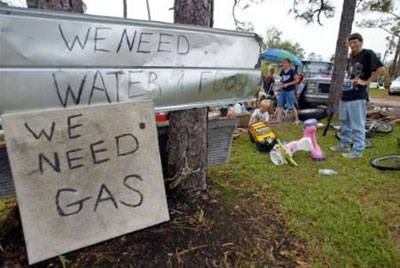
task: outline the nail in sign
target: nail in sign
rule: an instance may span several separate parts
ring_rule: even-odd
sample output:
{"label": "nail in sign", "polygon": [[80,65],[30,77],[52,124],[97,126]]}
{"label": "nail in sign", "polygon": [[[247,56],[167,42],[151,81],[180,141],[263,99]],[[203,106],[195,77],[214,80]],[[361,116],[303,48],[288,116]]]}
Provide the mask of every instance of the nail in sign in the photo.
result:
{"label": "nail in sign", "polygon": [[169,217],[159,155],[156,128],[152,103],[148,101],[137,103],[130,103],[81,108],[43,111],[32,113],[3,115],[7,146],[17,194],[29,260],[30,264],[115,237],[167,221]]}

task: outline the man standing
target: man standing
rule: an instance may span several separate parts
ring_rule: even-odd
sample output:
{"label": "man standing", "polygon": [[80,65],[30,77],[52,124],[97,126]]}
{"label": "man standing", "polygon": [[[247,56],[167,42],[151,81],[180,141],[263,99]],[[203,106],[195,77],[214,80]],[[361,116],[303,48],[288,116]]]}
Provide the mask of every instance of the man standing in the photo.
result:
{"label": "man standing", "polygon": [[[340,115],[339,113],[341,143],[330,148],[332,151],[341,152],[344,157],[349,158],[357,158],[362,157],[365,144],[365,132],[366,110],[367,88],[368,84],[380,76],[385,72],[385,68],[372,50],[362,49],[363,39],[360,34],[354,33],[349,36],[348,43],[351,50],[346,76],[343,88],[342,96],[340,104]],[[349,150],[352,143],[353,145],[353,151]]]}
{"label": "man standing", "polygon": [[291,63],[290,59],[284,59],[282,63],[283,65],[283,69],[280,74],[281,78],[281,91],[279,95],[278,100],[277,107],[278,105],[277,113],[277,117],[276,119],[278,123],[281,122],[282,114],[284,106],[285,107],[290,110],[293,110],[295,118],[296,123],[299,122],[298,118],[298,113],[294,103],[296,102],[295,95],[296,85],[298,82],[298,77],[295,72],[291,67]]}

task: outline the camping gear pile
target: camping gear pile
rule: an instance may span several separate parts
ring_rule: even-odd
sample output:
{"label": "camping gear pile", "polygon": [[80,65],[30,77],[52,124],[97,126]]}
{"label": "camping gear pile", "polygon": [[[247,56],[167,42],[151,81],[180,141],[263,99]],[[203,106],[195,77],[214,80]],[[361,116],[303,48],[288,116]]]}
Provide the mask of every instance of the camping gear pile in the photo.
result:
{"label": "camping gear pile", "polygon": [[392,125],[395,124],[399,124],[400,126],[400,110],[398,109],[384,109],[376,107],[367,111],[367,118],[372,119],[378,119],[388,123]]}

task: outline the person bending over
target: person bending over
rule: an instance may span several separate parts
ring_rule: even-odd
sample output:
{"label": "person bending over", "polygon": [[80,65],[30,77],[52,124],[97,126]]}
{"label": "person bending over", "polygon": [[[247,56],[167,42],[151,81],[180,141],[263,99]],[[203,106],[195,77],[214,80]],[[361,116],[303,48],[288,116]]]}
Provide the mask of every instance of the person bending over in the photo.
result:
{"label": "person bending over", "polygon": [[269,120],[269,112],[270,104],[268,100],[263,100],[262,102],[261,100],[260,106],[258,109],[254,110],[254,111],[249,121],[249,126],[260,121],[263,121],[268,122]]}

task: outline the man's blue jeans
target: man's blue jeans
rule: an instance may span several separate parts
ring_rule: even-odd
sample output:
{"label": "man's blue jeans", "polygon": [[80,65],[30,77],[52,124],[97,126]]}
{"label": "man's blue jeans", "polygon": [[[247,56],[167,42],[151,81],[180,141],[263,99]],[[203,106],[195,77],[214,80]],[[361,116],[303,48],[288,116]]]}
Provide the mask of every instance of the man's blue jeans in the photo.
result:
{"label": "man's blue jeans", "polygon": [[366,100],[356,100],[352,101],[340,101],[340,113],[339,117],[340,123],[340,134],[341,142],[344,147],[349,147],[352,143],[354,152],[358,153],[362,153],[364,149],[365,145],[365,132],[366,110]]}

